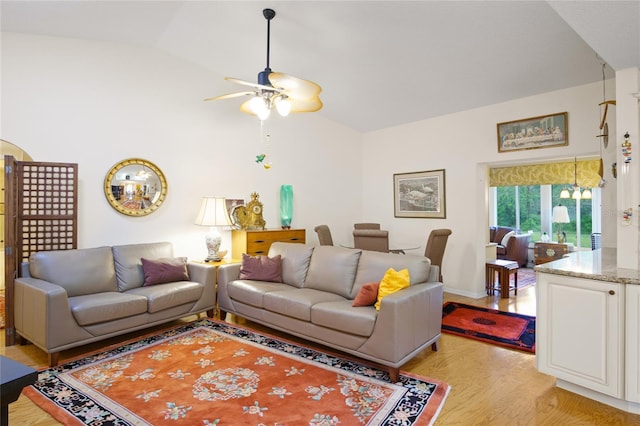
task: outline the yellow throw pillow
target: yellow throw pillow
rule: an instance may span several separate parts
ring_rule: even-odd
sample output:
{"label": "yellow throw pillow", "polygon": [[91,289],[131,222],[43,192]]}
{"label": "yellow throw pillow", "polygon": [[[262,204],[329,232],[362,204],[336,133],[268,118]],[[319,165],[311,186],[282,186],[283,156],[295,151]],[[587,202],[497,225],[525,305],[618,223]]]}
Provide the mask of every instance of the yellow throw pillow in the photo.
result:
{"label": "yellow throw pillow", "polygon": [[376,310],[380,310],[381,299],[401,289],[409,287],[410,283],[410,275],[408,269],[404,269],[396,272],[393,268],[389,268],[386,272],[380,283],[377,300],[375,307]]}

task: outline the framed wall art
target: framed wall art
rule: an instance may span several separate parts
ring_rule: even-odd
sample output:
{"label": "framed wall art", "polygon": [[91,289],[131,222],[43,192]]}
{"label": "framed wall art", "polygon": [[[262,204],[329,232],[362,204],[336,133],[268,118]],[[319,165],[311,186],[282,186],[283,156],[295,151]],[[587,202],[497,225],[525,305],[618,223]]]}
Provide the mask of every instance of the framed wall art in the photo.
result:
{"label": "framed wall art", "polygon": [[568,112],[564,112],[554,114],[535,117],[507,122],[497,124],[498,146],[498,152],[505,152],[562,146],[568,146]]}
{"label": "framed wall art", "polygon": [[227,198],[225,201],[228,213],[230,218],[232,222],[232,227],[235,229],[240,229],[240,224],[238,218],[236,209],[241,206],[245,205],[245,199],[231,199]]}
{"label": "framed wall art", "polygon": [[394,217],[417,218],[446,218],[445,179],[445,169],[434,170],[417,172],[393,174],[394,186]]}

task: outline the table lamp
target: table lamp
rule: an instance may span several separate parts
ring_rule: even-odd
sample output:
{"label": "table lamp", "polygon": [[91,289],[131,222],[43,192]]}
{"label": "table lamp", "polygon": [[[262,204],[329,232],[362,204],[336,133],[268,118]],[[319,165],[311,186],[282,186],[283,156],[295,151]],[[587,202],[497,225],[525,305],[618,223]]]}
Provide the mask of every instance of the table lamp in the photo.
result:
{"label": "table lamp", "polygon": [[219,229],[221,227],[227,227],[231,226],[231,222],[226,205],[226,201],[224,197],[203,197],[200,209],[195,221],[195,224],[203,226],[209,226],[210,230],[205,237],[206,246],[208,251],[208,255],[204,262],[220,261],[221,257],[219,251],[221,244],[221,235]]}
{"label": "table lamp", "polygon": [[565,238],[561,231],[561,227],[563,223],[570,223],[570,220],[567,207],[559,205],[554,207],[553,206],[552,217],[552,222],[558,224],[558,243],[566,243]]}

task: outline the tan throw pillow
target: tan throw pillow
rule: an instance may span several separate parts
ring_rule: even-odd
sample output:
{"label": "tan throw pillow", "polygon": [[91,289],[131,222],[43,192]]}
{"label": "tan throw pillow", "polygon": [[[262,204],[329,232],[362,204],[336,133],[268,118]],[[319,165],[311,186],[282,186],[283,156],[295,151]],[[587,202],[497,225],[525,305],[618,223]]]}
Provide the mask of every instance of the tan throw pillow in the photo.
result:
{"label": "tan throw pillow", "polygon": [[356,296],[352,304],[353,307],[368,306],[374,305],[377,300],[378,292],[379,287],[380,283],[373,282],[363,284],[360,290]]}
{"label": "tan throw pillow", "polygon": [[268,281],[273,282],[282,282],[281,256],[279,255],[273,257],[263,256],[252,256],[242,253],[242,262],[240,270],[239,279],[248,280]]}
{"label": "tan throw pillow", "polygon": [[163,283],[179,281],[188,281],[189,277],[187,267],[187,257],[178,257],[176,258],[167,258],[151,259],[141,258],[142,265],[144,276],[144,281],[143,286],[149,286]]}

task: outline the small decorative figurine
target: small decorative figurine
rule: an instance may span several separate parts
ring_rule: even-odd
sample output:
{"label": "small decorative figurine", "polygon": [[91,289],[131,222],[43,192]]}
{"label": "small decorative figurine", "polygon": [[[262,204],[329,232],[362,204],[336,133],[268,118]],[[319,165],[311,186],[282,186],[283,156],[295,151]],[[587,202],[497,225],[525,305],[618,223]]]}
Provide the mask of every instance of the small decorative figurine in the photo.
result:
{"label": "small decorative figurine", "polygon": [[266,223],[263,217],[263,204],[258,200],[259,194],[255,192],[251,194],[251,201],[245,206],[240,206],[235,209],[234,213],[238,219],[238,222],[241,228],[245,230],[265,230]]}
{"label": "small decorative figurine", "polygon": [[630,134],[627,131],[624,136],[625,140],[622,144],[622,154],[624,158],[624,162],[626,163],[630,163],[632,159],[631,155],[632,149],[631,144],[629,141]]}

